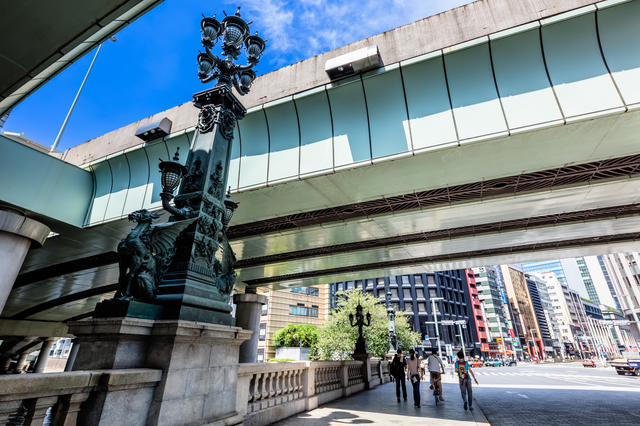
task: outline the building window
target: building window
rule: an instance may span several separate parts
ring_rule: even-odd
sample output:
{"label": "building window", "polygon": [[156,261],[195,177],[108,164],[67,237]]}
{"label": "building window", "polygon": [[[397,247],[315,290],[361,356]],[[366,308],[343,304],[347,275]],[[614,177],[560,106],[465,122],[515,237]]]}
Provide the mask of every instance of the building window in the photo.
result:
{"label": "building window", "polygon": [[367,289],[371,289],[373,288],[374,280],[371,279],[367,279],[366,282],[366,287]]}
{"label": "building window", "polygon": [[437,297],[438,297],[437,294],[437,290],[435,289],[430,289],[429,291],[430,297],[434,298]]}
{"label": "building window", "polygon": [[423,298],[425,297],[424,293],[424,289],[420,288],[417,288],[416,291],[416,297],[419,298]]}
{"label": "building window", "polygon": [[257,352],[257,362],[264,362],[264,348],[259,348]]}
{"label": "building window", "polygon": [[414,277],[414,281],[416,285],[423,285],[422,275],[415,275]]}
{"label": "building window", "polygon": [[353,290],[354,284],[354,282],[353,281],[349,281],[348,283],[347,281],[347,290]]}
{"label": "building window", "polygon": [[268,298],[265,304],[261,306],[261,316],[264,316],[268,314]]}
{"label": "building window", "polygon": [[382,288],[380,287],[384,288],[385,285],[384,280],[385,279],[380,278],[379,280],[378,278],[377,288]]}
{"label": "building window", "polygon": [[427,275],[427,284],[436,284],[435,281],[435,277],[432,275]]}
{"label": "building window", "polygon": [[[319,296],[319,290],[318,288],[310,287],[298,287],[294,288],[291,288],[290,291],[295,293],[304,294],[312,296]],[[339,286],[339,289],[342,290],[342,282]],[[352,286],[353,282],[351,282]]]}
{"label": "building window", "polygon": [[426,312],[426,304],[424,303],[417,303],[419,312]]}
{"label": "building window", "polygon": [[293,315],[311,317],[318,317],[318,309],[316,308],[309,308],[301,306],[289,306],[289,315]]}
{"label": "building window", "polygon": [[389,283],[392,284],[397,284],[396,277],[394,276],[390,277],[389,278]]}
{"label": "building window", "polygon": [[411,290],[409,289],[403,289],[403,294],[405,299],[410,299],[412,298],[411,294]]}
{"label": "building window", "polygon": [[402,280],[402,284],[408,284],[406,285],[410,284],[409,276],[403,276],[401,278]]}
{"label": "building window", "polygon": [[344,289],[344,283],[339,283],[338,286],[338,291],[343,291]]}
{"label": "building window", "polygon": [[396,298],[400,297],[398,295],[398,289],[396,288],[391,288],[390,290],[392,297],[392,298]]}
{"label": "building window", "polygon": [[259,340],[262,341],[266,340],[266,330],[267,324],[265,323],[260,323],[259,330]]}

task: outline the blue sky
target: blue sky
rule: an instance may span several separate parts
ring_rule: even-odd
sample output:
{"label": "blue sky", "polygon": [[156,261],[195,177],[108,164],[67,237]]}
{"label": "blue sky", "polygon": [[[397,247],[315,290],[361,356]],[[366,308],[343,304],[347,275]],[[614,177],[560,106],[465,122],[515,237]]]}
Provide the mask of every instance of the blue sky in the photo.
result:
{"label": "blue sky", "polygon": [[[222,10],[230,14],[236,11],[237,3],[196,0],[167,0],[116,34],[117,42],[106,41],[102,48],[57,150],[62,151],[125,125],[191,100],[191,95],[212,85],[205,86],[198,80],[196,58],[200,44],[200,15],[223,17]],[[341,0],[243,0],[241,9],[242,17],[253,22],[251,29],[267,39],[267,50],[256,71],[260,75],[344,45],[471,2],[467,0]],[[94,55],[95,49],[14,108],[4,128],[5,131],[20,133],[46,145],[53,143]]]}

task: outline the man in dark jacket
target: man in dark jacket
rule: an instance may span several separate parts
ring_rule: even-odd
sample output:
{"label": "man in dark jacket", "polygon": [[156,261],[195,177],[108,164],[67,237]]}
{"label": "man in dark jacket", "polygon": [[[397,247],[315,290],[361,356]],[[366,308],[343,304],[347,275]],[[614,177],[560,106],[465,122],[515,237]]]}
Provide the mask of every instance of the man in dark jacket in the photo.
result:
{"label": "man in dark jacket", "polygon": [[405,359],[402,355],[402,350],[398,349],[396,354],[393,359],[391,365],[391,373],[395,380],[396,386],[396,391],[397,401],[400,402],[400,388],[402,388],[402,394],[405,401],[407,401],[407,393],[405,381],[407,364]]}

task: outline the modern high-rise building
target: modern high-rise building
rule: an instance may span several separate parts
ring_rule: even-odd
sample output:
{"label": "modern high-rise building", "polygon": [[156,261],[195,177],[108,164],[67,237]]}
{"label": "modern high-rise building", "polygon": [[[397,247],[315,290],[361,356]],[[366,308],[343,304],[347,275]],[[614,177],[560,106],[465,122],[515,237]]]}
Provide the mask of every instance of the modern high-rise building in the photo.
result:
{"label": "modern high-rise building", "polygon": [[[501,269],[502,275],[512,309],[519,338],[522,345],[526,350],[525,354],[531,357],[536,356],[542,359],[546,358],[546,354],[543,337],[534,306],[530,290],[524,273],[520,265],[501,265]],[[550,340],[550,337],[547,329],[547,335]],[[543,324],[546,326],[546,319]],[[538,299],[540,295],[536,295]]]}
{"label": "modern high-rise building", "polygon": [[259,328],[259,336],[257,362],[263,362],[275,358],[276,349],[272,341],[275,334],[290,324],[308,324],[321,326],[329,313],[329,284],[307,287],[300,287],[275,291],[269,291],[261,294],[267,296],[267,303],[262,306],[261,318]]}
{"label": "modern high-rise building", "polygon": [[[466,327],[461,329],[467,355],[481,355],[482,344],[487,342],[486,334],[477,335],[487,331],[482,319],[480,299],[472,296],[470,292],[477,284],[468,282],[468,277],[473,278],[472,270],[462,270],[441,271],[430,273],[386,277],[334,283],[330,284],[330,303],[333,308],[337,302],[336,293],[340,291],[351,291],[358,289],[370,294],[379,299],[379,303],[385,303],[387,293],[391,292],[391,303],[396,311],[404,311],[408,316],[410,326],[416,332],[420,332],[423,337],[423,348],[428,349],[438,347],[437,332],[439,332],[441,348],[444,354],[446,345],[451,345],[454,351],[462,348],[458,325],[444,324],[442,322],[461,320],[466,322]],[[437,319],[438,325],[437,331],[434,323]]]}
{"label": "modern high-rise building", "polygon": [[640,342],[640,325],[639,321],[640,313],[640,254],[636,252],[627,252],[629,253],[610,254],[601,256],[616,294],[619,305],[626,319],[630,321],[632,325],[631,329],[636,340]]}
{"label": "modern high-rise building", "polygon": [[575,343],[574,334],[575,328],[569,310],[569,304],[565,295],[565,288],[568,296],[568,287],[560,282],[553,272],[545,272],[537,275],[543,279],[546,283],[546,288],[550,298],[558,326],[559,337],[564,347],[560,349],[564,351],[565,356],[575,356]]}
{"label": "modern high-rise building", "polygon": [[[483,313],[487,327],[487,339],[489,343],[485,346],[483,343],[483,352],[485,356],[493,358],[503,355],[510,357],[518,355],[516,349],[521,347],[517,343],[516,335],[513,331],[513,327],[509,310],[509,303],[499,275],[499,268],[492,266],[490,267],[479,267],[473,269],[478,295],[483,307]],[[514,348],[514,338],[516,343]]]}
{"label": "modern high-rise building", "polygon": [[554,337],[559,335],[559,329],[557,334],[553,326],[558,327],[555,313],[549,292],[547,289],[547,283],[540,276],[533,274],[525,274],[527,284],[533,305],[545,350],[546,356],[554,358],[560,357],[562,352],[560,340]]}

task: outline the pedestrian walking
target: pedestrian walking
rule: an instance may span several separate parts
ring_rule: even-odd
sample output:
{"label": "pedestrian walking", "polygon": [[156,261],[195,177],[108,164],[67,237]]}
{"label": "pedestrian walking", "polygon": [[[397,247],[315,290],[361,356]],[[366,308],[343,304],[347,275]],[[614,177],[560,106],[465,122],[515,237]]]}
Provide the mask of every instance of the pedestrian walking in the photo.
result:
{"label": "pedestrian walking", "polygon": [[421,372],[420,366],[418,358],[415,354],[414,349],[410,349],[409,352],[410,356],[407,362],[407,379],[411,382],[413,389],[413,394],[414,404],[417,408],[421,408],[420,401],[420,383],[423,378],[423,374]]}
{"label": "pedestrian walking", "polygon": [[400,389],[402,389],[402,395],[405,401],[407,401],[407,393],[405,381],[407,363],[405,359],[402,355],[402,350],[398,349],[396,354],[393,359],[391,364],[390,371],[391,375],[394,377],[396,385],[396,391],[397,401],[400,402],[401,401],[400,396],[401,396]]}
{"label": "pedestrian walking", "polygon": [[473,410],[472,404],[473,400],[472,395],[472,386],[469,375],[470,373],[477,386],[478,382],[468,362],[464,360],[464,353],[460,350],[457,354],[459,359],[456,362],[455,368],[458,374],[460,388],[465,410]]}

